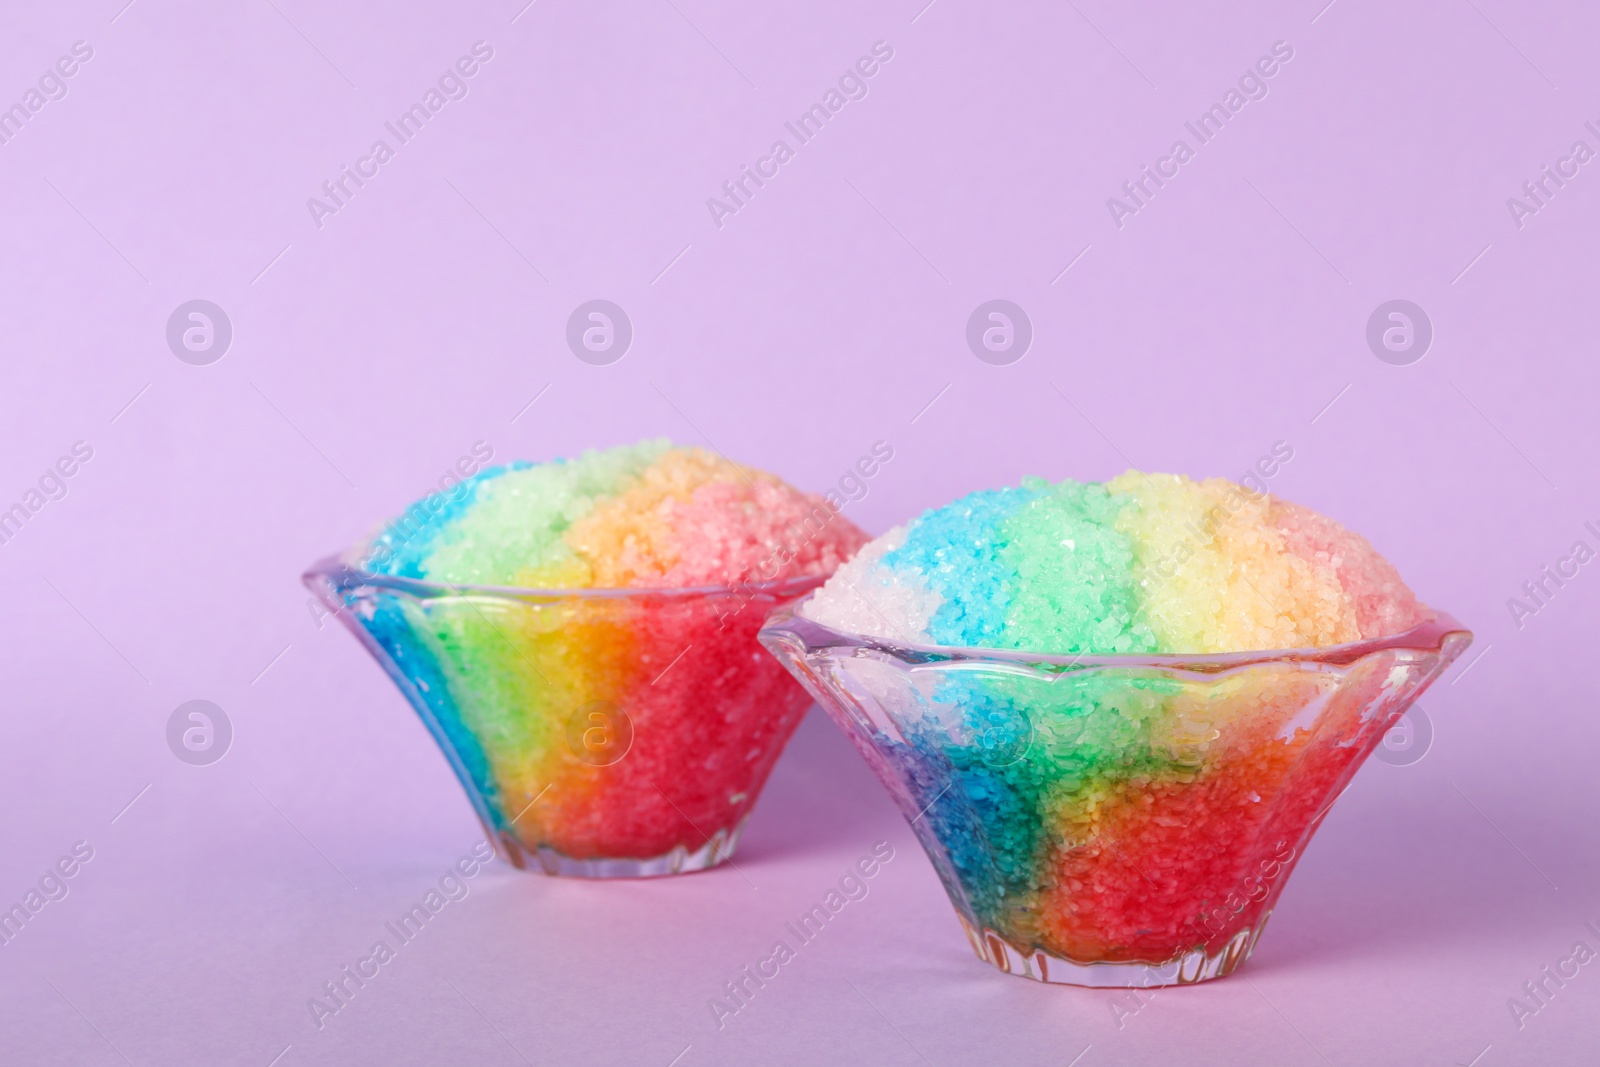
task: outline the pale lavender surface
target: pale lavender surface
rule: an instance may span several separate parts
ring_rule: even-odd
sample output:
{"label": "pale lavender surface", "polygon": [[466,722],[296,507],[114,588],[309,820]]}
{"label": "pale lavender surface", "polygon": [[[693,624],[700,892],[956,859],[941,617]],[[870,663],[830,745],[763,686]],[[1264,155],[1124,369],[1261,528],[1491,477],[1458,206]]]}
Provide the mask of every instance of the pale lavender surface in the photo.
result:
{"label": "pale lavender surface", "polygon": [[[1506,1002],[1600,923],[1594,652],[1600,573],[1592,563],[1518,628],[1506,600],[1600,524],[1594,345],[1600,177],[1591,163],[1519,230],[1505,201],[1600,121],[1599,13],[1579,3],[1108,4],[714,4],[699,0],[322,7],[299,0],[101,0],[7,10],[0,38],[0,103],[16,100],[78,39],[95,55],[0,151],[1,508],[81,438],[95,456],[0,552],[5,644],[0,896],[9,904],[80,838],[96,856],[0,953],[0,1059],[13,1064],[624,1063],[1530,1064],[1590,1062],[1600,1021],[1600,963],[1587,966],[1519,1029]],[[733,870],[643,884],[585,884],[491,869],[319,1032],[305,1003],[479,836],[467,803],[418,721],[347,633],[314,623],[297,573],[421,493],[480,438],[505,457],[541,458],[658,434],[704,443],[820,491],[880,438],[896,453],[850,513],[873,532],[963,492],[1033,474],[1102,479],[1128,466],[1236,476],[1282,439],[1295,453],[1271,487],[1367,533],[1420,592],[1477,631],[1477,645],[1423,702],[1437,735],[1420,763],[1366,766],[1297,869],[1253,962],[1228,981],[1160,993],[1118,1028],[1113,993],[1033,985],[978,964],[907,826],[833,727],[814,712],[776,772]],[[883,838],[899,852],[871,887],[719,1033],[706,1005],[854,860]],[[1119,230],[1105,203],[1279,39],[1296,51],[1269,87]],[[305,203],[478,39],[495,57],[320,231]],[[705,204],[880,39],[895,50],[869,87],[719,230]],[[167,716],[193,697],[217,701],[234,723],[233,749],[211,767],[185,766],[166,747]],[[991,297],[1022,305],[1037,334],[1020,363],[986,366],[965,345],[967,315]],[[625,307],[637,336],[620,363],[588,366],[565,346],[567,315],[594,297]],[[1367,316],[1393,297],[1420,303],[1437,330],[1425,359],[1391,367],[1366,347]],[[236,337],[214,366],[180,363],[163,338],[173,308],[199,297],[224,307]]]}

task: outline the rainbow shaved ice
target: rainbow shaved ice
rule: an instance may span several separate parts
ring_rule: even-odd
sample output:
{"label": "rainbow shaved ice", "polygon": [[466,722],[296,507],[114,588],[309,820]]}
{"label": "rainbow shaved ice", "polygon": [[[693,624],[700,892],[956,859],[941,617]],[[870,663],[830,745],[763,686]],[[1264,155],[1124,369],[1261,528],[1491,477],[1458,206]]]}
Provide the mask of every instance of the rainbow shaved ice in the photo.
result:
{"label": "rainbow shaved ice", "polygon": [[759,646],[754,636],[771,606],[814,588],[867,540],[832,502],[704,450],[655,440],[546,463],[518,462],[482,470],[448,492],[426,498],[343,557],[342,614],[389,670],[444,748],[502,852],[519,866],[530,856],[552,872],[592,875],[656,874],[713,865],[730,854],[745,816],[808,702],[803,692]]}
{"label": "rainbow shaved ice", "polygon": [[[1020,486],[975,492],[892,530],[868,544],[788,619],[775,619],[763,639],[818,696],[896,795],[932,858],[981,957],[1045,980],[1116,985],[1192,981],[1228,973],[1248,954],[1293,863],[1334,797],[1404,708],[1466,644],[1466,635],[1428,637],[1321,662],[1312,651],[1399,635],[1435,618],[1366,540],[1308,509],[1224,480],[1130,471],[1105,483],[1027,479]],[[1224,662],[1178,659],[1241,652],[1271,653]],[[1049,661],[956,649],[1003,650],[1054,658]],[[1102,965],[1149,967],[1112,976]],[[829,628],[820,639],[805,619]]]}
{"label": "rainbow shaved ice", "polygon": [[455,584],[494,584],[539,589],[681,587],[829,575],[867,539],[829,500],[796,490],[771,474],[730,462],[711,452],[658,439],[538,464],[521,461],[484,469],[459,485],[431,509],[416,504],[351,556],[366,558],[377,573]]}
{"label": "rainbow shaved ice", "polygon": [[975,492],[876,538],[803,607],[803,615],[841,630],[906,642],[1035,651],[1056,654],[1207,653],[1325,647],[1402,632],[1431,614],[1365,539],[1312,511],[1219,478],[1195,482],[1184,476],[1130,471],[1106,483],[1025,479],[1021,487]]}

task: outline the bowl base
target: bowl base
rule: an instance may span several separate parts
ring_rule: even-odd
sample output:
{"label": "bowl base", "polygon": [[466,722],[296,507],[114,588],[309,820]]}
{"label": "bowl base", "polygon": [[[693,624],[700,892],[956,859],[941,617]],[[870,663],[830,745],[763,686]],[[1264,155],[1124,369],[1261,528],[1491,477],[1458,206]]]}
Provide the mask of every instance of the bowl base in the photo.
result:
{"label": "bowl base", "polygon": [[975,929],[964,916],[958,916],[978,957],[1007,973],[1041,982],[1099,988],[1150,988],[1192,984],[1229,975],[1249,957],[1269,916],[1269,912],[1263,914],[1255,926],[1241,929],[1213,954],[1208,955],[1202,946],[1195,948],[1174,959],[1159,964],[1143,962],[1079,962],[1051,955],[1039,949],[1024,953],[991,929]]}
{"label": "bowl base", "polygon": [[658,856],[646,858],[620,857],[574,858],[543,844],[531,850],[505,831],[491,836],[501,857],[520,870],[536,870],[554,876],[601,879],[647,878],[694,872],[714,868],[731,858],[744,828],[743,820],[736,827],[716,831],[700,848],[691,851],[681,844]]}

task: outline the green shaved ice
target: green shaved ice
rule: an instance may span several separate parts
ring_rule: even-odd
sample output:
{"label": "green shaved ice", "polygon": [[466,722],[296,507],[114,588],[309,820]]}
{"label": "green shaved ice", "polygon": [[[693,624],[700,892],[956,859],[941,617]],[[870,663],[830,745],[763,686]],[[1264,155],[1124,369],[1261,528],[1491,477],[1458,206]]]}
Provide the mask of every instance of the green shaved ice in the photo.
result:
{"label": "green shaved ice", "polygon": [[1066,481],[1053,485],[1032,477],[1022,484],[1039,495],[1005,520],[998,558],[1004,567],[1016,573],[1004,631],[1007,646],[1022,649],[1049,649],[1061,654],[1151,652],[1157,648],[1154,634],[1136,618],[1137,592],[1132,580],[1133,547],[1129,539],[1114,528],[1115,519],[1125,502],[1110,496],[1101,484]]}

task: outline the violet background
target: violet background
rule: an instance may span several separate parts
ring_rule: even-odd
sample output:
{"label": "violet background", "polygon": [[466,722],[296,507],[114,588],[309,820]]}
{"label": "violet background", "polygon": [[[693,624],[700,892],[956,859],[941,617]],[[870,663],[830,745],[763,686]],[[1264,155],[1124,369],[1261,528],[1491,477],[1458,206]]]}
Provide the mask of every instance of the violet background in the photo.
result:
{"label": "violet background", "polygon": [[[8,8],[0,38],[0,101],[16,100],[77,39],[95,56],[0,152],[1,506],[10,506],[79,438],[95,456],[0,552],[4,715],[0,898],[15,900],[77,839],[96,857],[0,954],[0,1060],[16,1064],[667,1063],[1408,1064],[1588,1063],[1600,1020],[1600,965],[1587,966],[1519,1031],[1506,1002],[1600,923],[1593,648],[1600,579],[1592,563],[1519,630],[1505,602],[1600,520],[1593,317],[1600,182],[1592,163],[1519,231],[1504,202],[1600,119],[1599,10],[1579,3],[1423,2],[973,4],[964,0],[746,5],[690,0],[313,6],[301,0],[99,0]],[[319,1032],[305,1004],[481,836],[467,802],[417,719],[346,632],[314,622],[298,573],[422,493],[477,440],[534,460],[658,434],[705,444],[821,491],[881,438],[896,454],[849,513],[872,533],[961,493],[1034,475],[1104,479],[1128,466],[1237,477],[1281,439],[1295,450],[1271,488],[1366,533],[1424,596],[1477,631],[1476,646],[1422,701],[1437,734],[1420,763],[1365,766],[1297,869],[1253,960],[1231,980],[1160,993],[1118,1029],[1111,992],[1039,986],[975,961],[929,864],[859,758],[814,710],[775,773],[732,869],[647,883],[585,884],[492,868]],[[706,1004],[879,839],[898,851],[871,887],[719,1033]],[[1255,101],[1119,231],[1104,204],[1279,39],[1296,52]],[[495,51],[471,85],[319,231],[304,204],[479,39]],[[879,39],[895,50],[869,87],[719,231],[704,204]],[[1036,329],[1031,351],[1010,367],[980,363],[962,338],[971,309],[996,296],[1018,302]],[[175,760],[163,736],[172,709],[199,696],[223,706],[236,732],[225,759],[200,769]],[[191,298],[215,300],[232,318],[233,347],[210,367],[180,363],[163,339],[168,314]],[[1365,346],[1367,315],[1396,296],[1426,308],[1437,336],[1420,363],[1390,367]],[[590,367],[565,347],[566,316],[597,296],[625,307],[636,338],[620,363]]]}

